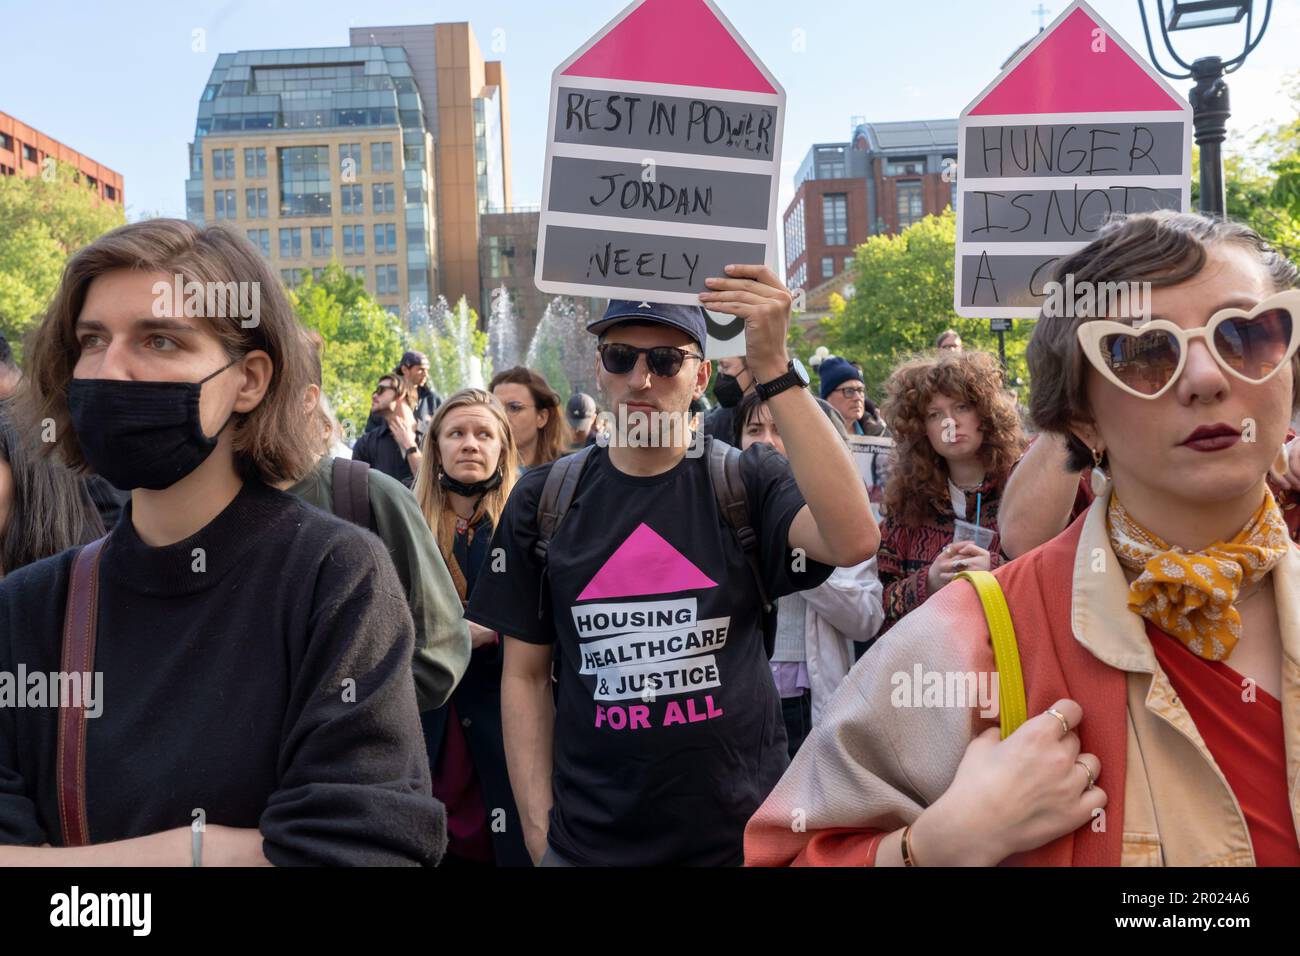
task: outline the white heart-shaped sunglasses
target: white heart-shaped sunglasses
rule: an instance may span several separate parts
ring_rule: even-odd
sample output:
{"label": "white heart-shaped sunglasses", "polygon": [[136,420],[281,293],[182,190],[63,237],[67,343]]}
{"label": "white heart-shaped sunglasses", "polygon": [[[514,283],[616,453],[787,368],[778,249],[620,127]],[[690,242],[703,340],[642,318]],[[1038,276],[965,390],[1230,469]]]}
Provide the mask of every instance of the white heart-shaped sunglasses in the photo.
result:
{"label": "white heart-shaped sunglasses", "polygon": [[1143,399],[1155,399],[1166,393],[1183,371],[1192,339],[1203,339],[1216,362],[1233,377],[1256,385],[1268,380],[1294,356],[1300,343],[1300,290],[1287,290],[1265,299],[1249,311],[1229,307],[1214,314],[1203,327],[1185,329],[1169,321],[1158,319],[1137,326],[1106,320],[1085,321],[1077,329],[1078,339],[1090,363],[1108,380],[1127,393]]}

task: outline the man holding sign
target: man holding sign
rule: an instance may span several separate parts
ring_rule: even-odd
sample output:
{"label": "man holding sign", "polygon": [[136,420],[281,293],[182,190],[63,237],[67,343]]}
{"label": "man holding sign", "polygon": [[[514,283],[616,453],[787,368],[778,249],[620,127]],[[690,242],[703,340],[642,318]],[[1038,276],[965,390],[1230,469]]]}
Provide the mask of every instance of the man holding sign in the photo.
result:
{"label": "man holding sign", "polygon": [[[786,442],[789,462],[761,443],[742,453],[709,444],[704,458],[688,456],[689,430],[637,430],[637,423],[685,418],[710,379],[703,308],[620,300],[588,328],[599,336],[597,378],[609,408],[633,428],[614,432],[608,445],[530,471],[514,489],[491,545],[495,559],[472,597],[466,617],[505,635],[502,704],[507,762],[530,853],[541,865],[739,865],[744,825],[788,763],[780,703],[770,672],[763,632],[762,603],[823,583],[833,566],[853,566],[874,555],[880,536],[854,465],[806,387],[807,375],[785,352],[792,297],[771,270],[761,265],[729,265],[698,298],[710,308],[744,321],[747,362]],[[743,517],[723,515],[712,455],[735,455],[733,499],[743,503]],[[752,549],[742,547],[739,522],[752,534]],[[552,697],[552,648],[559,695]]]}

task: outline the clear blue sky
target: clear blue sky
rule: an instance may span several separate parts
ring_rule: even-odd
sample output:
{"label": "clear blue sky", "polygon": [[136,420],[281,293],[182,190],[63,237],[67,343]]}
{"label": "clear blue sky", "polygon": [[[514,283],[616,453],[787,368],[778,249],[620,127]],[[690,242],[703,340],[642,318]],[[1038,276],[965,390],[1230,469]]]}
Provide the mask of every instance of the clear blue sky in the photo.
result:
{"label": "clear blue sky", "polygon": [[[130,218],[149,213],[183,216],[186,145],[192,137],[198,100],[217,53],[241,49],[346,45],[349,26],[469,20],[486,55],[504,60],[510,84],[515,202],[540,200],[549,77],[555,66],[625,5],[623,0],[452,0],[429,2],[314,0],[134,0],[114,4],[50,0],[28,3],[7,0],[0,14],[7,39],[0,108],[124,174]],[[889,120],[953,117],[995,76],[1000,63],[1037,29],[1036,0],[721,0],[721,6],[788,91],[783,202],[791,195],[790,179],[811,143],[848,139],[850,116]],[[1282,76],[1300,69],[1300,0],[1278,0],[1269,33],[1246,67],[1231,78],[1235,131],[1281,117],[1288,104],[1281,92]],[[1093,0],[1093,5],[1131,44],[1144,49],[1136,0]],[[1222,28],[1191,34],[1193,55],[1229,43]],[[206,52],[192,51],[192,30],[206,30]],[[806,52],[795,51],[794,31],[804,30]],[[505,50],[492,52],[493,31],[500,28]],[[1066,4],[1042,0],[1053,18]]]}

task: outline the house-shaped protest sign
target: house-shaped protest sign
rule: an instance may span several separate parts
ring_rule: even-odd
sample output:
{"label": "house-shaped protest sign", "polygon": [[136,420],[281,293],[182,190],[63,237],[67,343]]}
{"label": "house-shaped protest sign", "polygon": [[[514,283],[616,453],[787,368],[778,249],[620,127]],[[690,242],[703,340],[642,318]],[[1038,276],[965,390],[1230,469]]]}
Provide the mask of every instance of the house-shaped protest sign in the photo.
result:
{"label": "house-shaped protest sign", "polygon": [[[546,293],[698,305],[707,278],[722,275],[729,263],[764,263],[778,272],[776,226],[785,92],[712,0],[635,0],[553,73],[535,282]],[[743,353],[742,321],[719,313],[711,318],[709,356]]]}
{"label": "house-shaped protest sign", "polygon": [[1190,208],[1192,113],[1190,105],[1085,2],[1077,0],[1031,42],[960,115],[954,308],[960,316],[994,318],[1037,317],[1060,259],[1090,243],[1109,214]]}

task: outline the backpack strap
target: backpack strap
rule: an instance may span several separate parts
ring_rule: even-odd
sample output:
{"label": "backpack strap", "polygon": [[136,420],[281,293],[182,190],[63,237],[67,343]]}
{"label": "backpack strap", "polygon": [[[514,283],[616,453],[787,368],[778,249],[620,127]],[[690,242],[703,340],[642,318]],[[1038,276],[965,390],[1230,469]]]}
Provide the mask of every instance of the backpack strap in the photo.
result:
{"label": "backpack strap", "polygon": [[[574,500],[582,472],[596,446],[589,445],[575,453],[558,459],[552,464],[538,502],[537,526],[539,535],[533,550],[540,565],[544,585],[547,568],[549,546]],[[540,619],[544,618],[545,590],[543,585],[541,592],[543,599],[539,603],[538,614]]]}
{"label": "backpack strap", "polygon": [[369,466],[366,462],[336,457],[332,463],[332,510],[336,516],[367,529],[371,529],[371,514],[368,484]]}
{"label": "backpack strap", "polygon": [[556,460],[551,466],[538,503],[538,539],[533,551],[539,561],[545,564],[549,546],[573,501],[582,472],[595,446],[586,446],[580,451]]}
{"label": "backpack strap", "polygon": [[710,480],[719,509],[725,521],[735,532],[749,565],[760,596],[764,612],[769,614],[774,607],[767,594],[758,560],[759,541],[750,521],[745,488],[741,472],[741,451],[719,440],[706,437]]}
{"label": "backpack strap", "polygon": [[[89,842],[85,786],[85,753],[87,729],[83,696],[60,703],[57,739],[57,790],[59,813],[64,847],[86,846]],[[84,546],[73,560],[67,597],[63,635],[61,668],[64,674],[80,673],[84,682],[93,670],[97,626],[99,561],[107,535]]]}
{"label": "backpack strap", "polygon": [[1027,718],[1027,704],[1017,640],[1005,596],[996,578],[991,572],[979,570],[959,573],[956,577],[968,580],[975,588],[981,602],[987,622],[999,679],[999,710],[1002,740],[1008,738]]}

